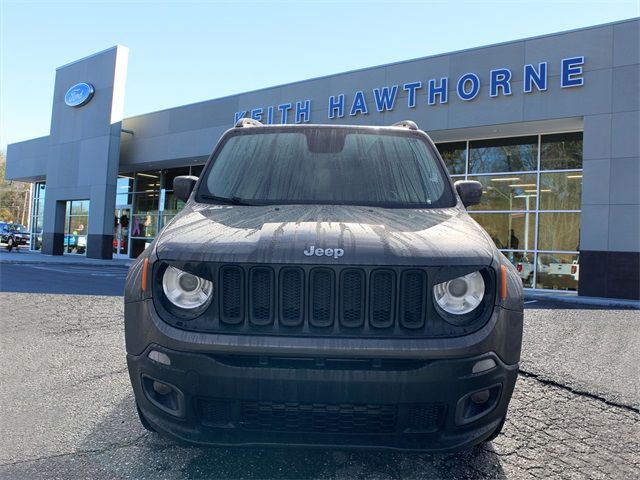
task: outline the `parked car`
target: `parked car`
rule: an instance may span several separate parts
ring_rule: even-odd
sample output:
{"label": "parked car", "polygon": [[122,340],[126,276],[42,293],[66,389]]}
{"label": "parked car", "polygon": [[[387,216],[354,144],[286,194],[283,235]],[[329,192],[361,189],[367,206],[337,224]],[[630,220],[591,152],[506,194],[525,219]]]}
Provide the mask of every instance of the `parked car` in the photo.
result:
{"label": "parked car", "polygon": [[546,269],[542,272],[538,272],[538,283],[544,288],[550,288],[558,290],[576,290],[579,279],[579,260],[574,260],[567,262],[557,258],[551,257],[549,262],[545,265]]}
{"label": "parked car", "polygon": [[29,247],[30,235],[28,228],[23,225],[14,223],[0,222],[0,243],[5,244],[6,245],[6,249],[10,251],[15,248],[18,252],[20,247]]}
{"label": "parked car", "polygon": [[[535,268],[533,262],[533,258],[530,259],[525,256],[516,264],[516,268],[520,277],[525,285],[530,285],[532,281],[533,273]],[[542,263],[539,254],[537,260],[538,275],[542,275],[546,274],[549,270],[549,265]]]}
{"label": "parked car", "polygon": [[200,177],[184,176],[174,179],[174,194],[187,204],[130,267],[125,289],[125,332],[128,368],[141,422],[149,430],[197,444],[238,445],[283,444],[381,448],[420,451],[452,451],[494,439],[502,429],[518,373],[523,325],[523,288],[517,271],[496,247],[487,233],[468,215],[465,207],[479,203],[483,188],[478,181],[459,181],[453,184],[432,140],[410,120],[388,127],[297,125],[268,125],[245,118],[220,138]]}

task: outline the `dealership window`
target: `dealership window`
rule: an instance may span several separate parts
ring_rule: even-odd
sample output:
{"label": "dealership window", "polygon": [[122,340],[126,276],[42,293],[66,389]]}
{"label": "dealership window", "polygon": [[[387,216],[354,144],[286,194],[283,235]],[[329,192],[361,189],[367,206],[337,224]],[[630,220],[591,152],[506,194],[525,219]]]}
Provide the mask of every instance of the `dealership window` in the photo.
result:
{"label": "dealership window", "polygon": [[451,175],[466,174],[466,158],[467,142],[452,142],[450,143],[444,143],[438,144],[438,149]]}
{"label": "dealership window", "polygon": [[469,212],[486,230],[503,253],[517,268],[524,286],[528,288],[577,290],[579,275],[579,247],[582,183],[582,131],[521,137],[450,142],[437,145],[454,180],[462,179],[477,180],[483,184],[483,197],[480,205],[470,207]]}
{"label": "dealership window", "polygon": [[42,234],[43,230],[44,208],[46,186],[45,182],[38,182],[34,184],[33,191],[31,222],[30,224],[31,230],[30,249],[33,250],[40,251],[42,247]]}
{"label": "dealership window", "polygon": [[116,193],[116,206],[128,206],[132,204],[132,193],[133,189],[134,179],[133,175],[128,176],[126,175],[119,175],[117,180]]}
{"label": "dealership window", "polygon": [[477,140],[469,142],[469,157],[468,172],[472,174],[477,173],[515,172],[536,170],[538,162],[538,136],[529,136],[527,137],[519,137],[483,140]]}
{"label": "dealership window", "polygon": [[551,170],[582,169],[582,144],[583,136],[582,132],[571,133],[547,135],[542,135],[541,150],[541,163],[540,168],[543,170]]}
{"label": "dealership window", "polygon": [[161,230],[183,207],[184,203],[175,198],[173,190],[173,180],[180,175],[199,175],[202,171],[203,165],[189,166],[163,170],[139,172],[127,175],[131,178],[130,183],[122,181],[130,189],[125,192],[130,200],[128,204],[132,206],[132,216],[130,230],[131,245],[130,256],[135,258],[146,249]]}
{"label": "dealership window", "polygon": [[89,208],[90,200],[72,200],[66,202],[65,228],[64,231],[64,253],[71,254],[78,254],[82,255],[86,254]]}

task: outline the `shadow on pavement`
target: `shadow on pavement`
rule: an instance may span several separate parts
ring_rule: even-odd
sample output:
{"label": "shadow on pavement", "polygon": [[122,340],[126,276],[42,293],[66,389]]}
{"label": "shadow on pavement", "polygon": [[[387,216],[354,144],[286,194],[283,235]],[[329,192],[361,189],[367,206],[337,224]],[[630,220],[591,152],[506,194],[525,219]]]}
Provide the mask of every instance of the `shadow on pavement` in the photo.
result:
{"label": "shadow on pavement", "polygon": [[499,457],[490,451],[478,447],[455,454],[430,455],[426,454],[408,454],[379,451],[359,451],[280,447],[260,448],[240,447],[234,448],[186,446],[165,438],[155,433],[146,433],[139,424],[132,395],[127,395],[96,427],[86,439],[86,450],[93,450],[96,445],[109,444],[113,446],[96,452],[92,464],[108,477],[123,478],[173,478],[196,479],[208,478],[233,479],[310,479],[314,478],[355,479],[397,479],[420,478],[428,479],[463,478],[506,478]]}

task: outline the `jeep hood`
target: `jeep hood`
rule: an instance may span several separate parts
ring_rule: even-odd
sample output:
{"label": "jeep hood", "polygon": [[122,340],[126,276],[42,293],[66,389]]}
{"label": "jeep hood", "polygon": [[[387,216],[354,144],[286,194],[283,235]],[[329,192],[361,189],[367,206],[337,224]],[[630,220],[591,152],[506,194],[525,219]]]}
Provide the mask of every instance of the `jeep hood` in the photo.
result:
{"label": "jeep hood", "polygon": [[[312,205],[250,206],[199,204],[191,202],[161,233],[156,242],[156,254],[160,259],[185,261],[296,264],[406,265],[489,265],[498,251],[484,230],[461,208],[433,209],[388,209],[356,206]],[[341,249],[345,252],[339,259],[334,256],[307,256],[311,246],[323,249]]]}

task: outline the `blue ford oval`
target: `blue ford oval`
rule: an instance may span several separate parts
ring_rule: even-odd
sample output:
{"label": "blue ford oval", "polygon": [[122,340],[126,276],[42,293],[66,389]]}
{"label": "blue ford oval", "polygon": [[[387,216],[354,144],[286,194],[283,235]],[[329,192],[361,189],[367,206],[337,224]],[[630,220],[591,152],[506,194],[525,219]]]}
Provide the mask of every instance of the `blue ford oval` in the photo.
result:
{"label": "blue ford oval", "polygon": [[66,93],[64,98],[66,105],[73,107],[78,107],[82,106],[86,104],[90,101],[94,94],[95,90],[91,84],[87,83],[79,83],[72,86]]}

